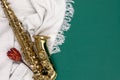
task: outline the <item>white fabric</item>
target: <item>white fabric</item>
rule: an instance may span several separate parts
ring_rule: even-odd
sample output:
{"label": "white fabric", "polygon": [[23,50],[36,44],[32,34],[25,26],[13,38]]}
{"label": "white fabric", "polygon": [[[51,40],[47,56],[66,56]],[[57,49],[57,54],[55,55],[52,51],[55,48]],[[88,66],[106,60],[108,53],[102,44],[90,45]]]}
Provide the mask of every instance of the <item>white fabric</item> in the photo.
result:
{"label": "white fabric", "polygon": [[[58,44],[60,40],[58,42],[58,38],[64,34],[59,32],[64,31],[66,30],[61,30],[62,29],[62,25],[61,27],[62,23],[65,29],[65,25],[67,26],[68,24],[66,20],[64,23],[64,25],[63,23],[65,15],[66,7],[66,1],[64,0],[13,0],[8,0],[9,3],[12,8],[17,16],[23,24],[25,28],[26,29],[28,30],[32,37],[33,34],[38,34],[50,36],[50,39],[49,39],[47,44],[51,53],[55,53],[53,51],[55,50],[52,50],[62,43]],[[4,14],[3,10],[0,4],[0,80],[33,80],[32,77],[33,74],[32,73],[23,63],[20,63],[18,64],[8,58],[6,54],[9,49],[13,47],[18,48],[16,49],[20,50],[20,47],[10,27],[7,19],[5,15]],[[72,1],[70,0],[68,0],[68,3]],[[72,11],[72,7],[71,10],[67,10],[70,11]],[[55,52],[57,52],[56,50]]]}

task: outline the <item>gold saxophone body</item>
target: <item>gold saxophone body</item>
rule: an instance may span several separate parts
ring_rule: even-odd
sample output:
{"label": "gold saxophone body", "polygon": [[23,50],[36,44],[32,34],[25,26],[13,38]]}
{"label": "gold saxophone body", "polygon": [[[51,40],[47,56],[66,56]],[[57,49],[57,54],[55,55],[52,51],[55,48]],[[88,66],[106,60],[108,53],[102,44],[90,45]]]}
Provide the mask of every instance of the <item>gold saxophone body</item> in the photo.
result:
{"label": "gold saxophone body", "polygon": [[1,0],[1,3],[5,14],[9,21],[9,23],[19,43],[21,47],[23,57],[25,61],[25,62],[29,68],[30,68],[33,73],[33,76],[34,80],[55,80],[57,75],[57,74],[49,58],[49,54],[48,54],[49,52],[47,51],[46,42],[48,38],[47,36],[39,35],[35,35],[34,38],[34,42],[33,42],[29,33],[27,33],[29,32],[25,30],[22,24],[18,19],[14,12],[10,7],[7,1],[8,0]]}

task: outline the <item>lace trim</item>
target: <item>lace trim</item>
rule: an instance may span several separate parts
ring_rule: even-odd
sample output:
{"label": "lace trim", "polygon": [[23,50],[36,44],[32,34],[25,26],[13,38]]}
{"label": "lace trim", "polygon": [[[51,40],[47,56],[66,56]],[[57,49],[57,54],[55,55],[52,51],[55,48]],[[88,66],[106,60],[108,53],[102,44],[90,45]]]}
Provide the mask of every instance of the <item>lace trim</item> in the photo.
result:
{"label": "lace trim", "polygon": [[70,28],[71,24],[70,23],[74,13],[74,9],[72,5],[74,2],[73,0],[66,0],[66,11],[64,20],[60,30],[57,35],[55,42],[55,44],[53,46],[52,53],[55,53],[60,52],[60,47],[59,46],[63,44],[65,40],[64,31],[66,31]]}

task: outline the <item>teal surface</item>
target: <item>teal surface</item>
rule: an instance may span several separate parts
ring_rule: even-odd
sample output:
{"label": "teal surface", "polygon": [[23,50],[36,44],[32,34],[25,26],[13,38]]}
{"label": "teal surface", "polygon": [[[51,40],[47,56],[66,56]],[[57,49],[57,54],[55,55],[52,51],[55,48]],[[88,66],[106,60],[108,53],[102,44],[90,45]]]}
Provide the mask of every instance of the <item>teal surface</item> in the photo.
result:
{"label": "teal surface", "polygon": [[58,73],[58,76],[56,80],[120,80],[120,0],[74,0],[75,2],[74,6],[75,10],[74,18],[73,19],[71,23],[72,25],[69,31],[65,33],[66,37],[67,35],[65,43],[61,46],[61,50],[62,50],[60,53],[52,55],[52,59],[54,60],[55,66]]}

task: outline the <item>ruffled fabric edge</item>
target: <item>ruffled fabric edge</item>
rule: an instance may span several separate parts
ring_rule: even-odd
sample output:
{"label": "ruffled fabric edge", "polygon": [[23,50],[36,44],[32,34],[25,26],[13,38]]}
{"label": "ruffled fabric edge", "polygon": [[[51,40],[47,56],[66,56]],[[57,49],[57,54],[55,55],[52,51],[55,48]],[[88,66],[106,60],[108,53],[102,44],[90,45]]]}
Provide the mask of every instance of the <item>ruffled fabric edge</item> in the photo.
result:
{"label": "ruffled fabric edge", "polygon": [[62,45],[64,43],[65,39],[64,32],[68,30],[69,30],[69,29],[71,25],[70,23],[72,19],[74,12],[73,3],[75,2],[72,0],[66,0],[66,10],[64,20],[60,30],[59,31],[56,38],[55,42],[53,46],[51,54],[52,53],[56,53],[60,52],[60,45]]}

